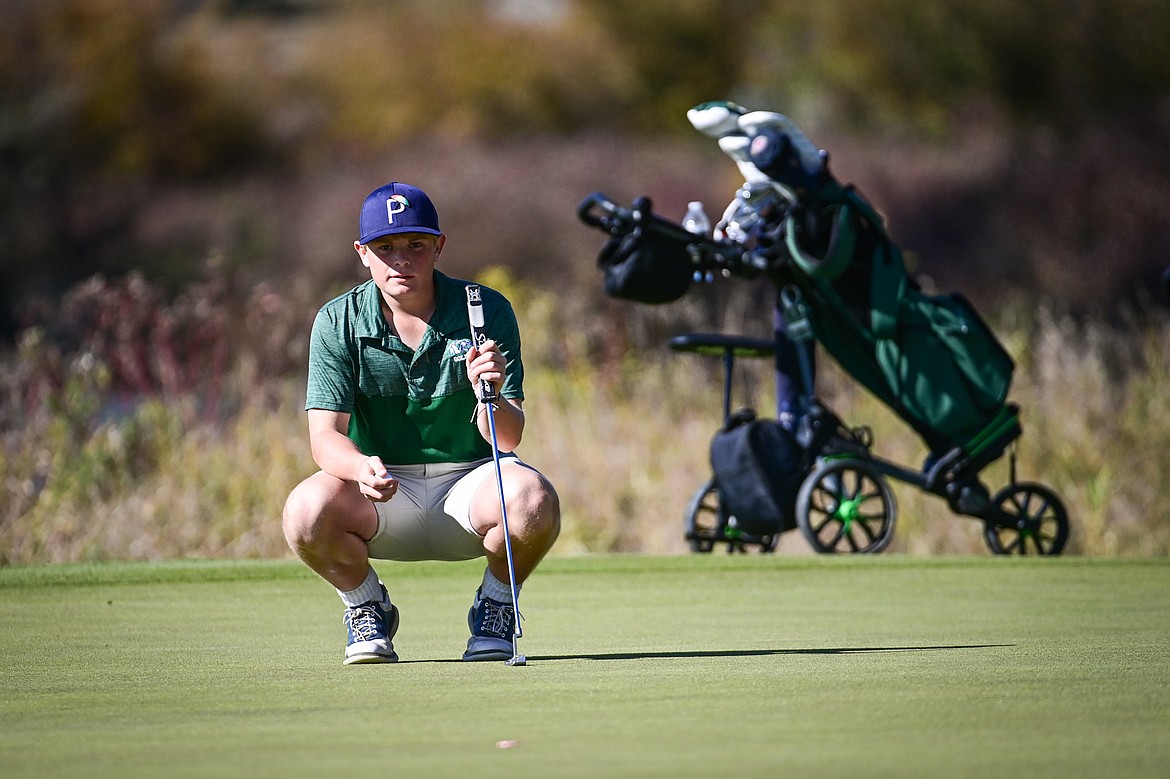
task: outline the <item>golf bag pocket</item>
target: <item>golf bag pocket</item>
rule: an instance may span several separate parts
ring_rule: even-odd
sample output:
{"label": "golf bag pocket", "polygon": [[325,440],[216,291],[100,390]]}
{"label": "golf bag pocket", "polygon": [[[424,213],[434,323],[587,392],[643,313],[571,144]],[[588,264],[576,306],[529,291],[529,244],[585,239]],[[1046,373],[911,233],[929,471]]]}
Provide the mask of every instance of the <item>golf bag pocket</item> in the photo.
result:
{"label": "golf bag pocket", "polygon": [[963,295],[928,296],[909,290],[900,303],[897,338],[877,340],[876,355],[881,369],[896,392],[900,408],[943,436],[952,445],[962,444],[980,432],[1002,409],[1011,384],[1014,363],[990,329]]}
{"label": "golf bag pocket", "polygon": [[731,416],[725,426],[712,438],[710,456],[721,508],[729,518],[734,516],[736,528],[751,534],[772,534],[795,528],[795,501],[804,477],[804,453],[791,433],[773,419],[755,419],[755,413],[749,409],[744,409]]}
{"label": "golf bag pocket", "polygon": [[686,244],[654,230],[639,226],[624,234],[612,238],[603,246],[598,258],[598,265],[604,271],[604,290],[611,297],[649,304],[670,303],[682,297],[691,285],[693,271]]}

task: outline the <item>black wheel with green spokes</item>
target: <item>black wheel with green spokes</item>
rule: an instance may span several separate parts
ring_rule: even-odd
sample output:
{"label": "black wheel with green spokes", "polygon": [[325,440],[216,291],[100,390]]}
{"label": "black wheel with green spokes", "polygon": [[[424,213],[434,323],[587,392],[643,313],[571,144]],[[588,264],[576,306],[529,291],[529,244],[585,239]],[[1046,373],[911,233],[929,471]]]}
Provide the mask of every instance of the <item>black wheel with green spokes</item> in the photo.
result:
{"label": "black wheel with green spokes", "polygon": [[728,552],[746,552],[748,546],[758,546],[761,553],[774,552],[779,539],[779,534],[754,535],[743,532],[736,527],[734,517],[724,517],[719,501],[719,493],[713,478],[697,491],[689,503],[685,517],[685,536],[692,552],[701,553],[710,553],[717,543],[728,543]]}
{"label": "black wheel with green spokes", "polygon": [[985,541],[993,553],[1000,555],[1060,555],[1067,541],[1069,533],[1069,521],[1065,507],[1057,494],[1044,485],[1032,483],[1015,483],[1001,490],[993,499],[995,518],[986,520],[984,533]]}
{"label": "black wheel with green spokes", "polygon": [[893,493],[886,477],[864,460],[838,459],[821,462],[803,481],[796,502],[797,522],[803,534],[813,548],[819,553],[878,553],[889,544],[894,532],[897,509]]}

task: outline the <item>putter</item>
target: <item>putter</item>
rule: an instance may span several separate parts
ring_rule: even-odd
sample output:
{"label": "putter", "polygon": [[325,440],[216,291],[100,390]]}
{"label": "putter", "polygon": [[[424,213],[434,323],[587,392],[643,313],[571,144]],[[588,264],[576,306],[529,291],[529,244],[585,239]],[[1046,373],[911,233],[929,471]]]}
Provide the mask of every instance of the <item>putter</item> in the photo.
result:
{"label": "putter", "polygon": [[[511,595],[515,618],[512,640],[512,657],[504,663],[509,666],[526,665],[526,657],[519,653],[517,641],[522,635],[518,605],[518,594],[515,578],[512,550],[505,502],[503,492],[502,474],[494,418],[494,404],[498,399],[493,385],[486,380],[482,380],[479,390],[479,401],[484,405],[487,415],[496,481],[500,504]],[[485,329],[480,286],[476,284],[466,286],[467,305],[473,343],[477,348],[488,339]]]}

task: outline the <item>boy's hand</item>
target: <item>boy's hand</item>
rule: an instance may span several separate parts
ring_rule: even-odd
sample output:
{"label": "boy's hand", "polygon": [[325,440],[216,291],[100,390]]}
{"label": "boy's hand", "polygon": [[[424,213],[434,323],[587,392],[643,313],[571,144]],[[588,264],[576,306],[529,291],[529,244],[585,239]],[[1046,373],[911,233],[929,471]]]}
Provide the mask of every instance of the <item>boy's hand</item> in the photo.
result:
{"label": "boy's hand", "polygon": [[495,341],[489,339],[483,342],[479,347],[473,346],[468,350],[466,357],[467,374],[469,379],[478,392],[481,381],[486,380],[494,386],[498,397],[500,394],[505,376],[506,362]]}
{"label": "boy's hand", "polygon": [[371,456],[364,461],[359,471],[357,483],[362,494],[372,501],[377,502],[384,502],[390,500],[396,493],[399,483],[389,472],[378,456]]}

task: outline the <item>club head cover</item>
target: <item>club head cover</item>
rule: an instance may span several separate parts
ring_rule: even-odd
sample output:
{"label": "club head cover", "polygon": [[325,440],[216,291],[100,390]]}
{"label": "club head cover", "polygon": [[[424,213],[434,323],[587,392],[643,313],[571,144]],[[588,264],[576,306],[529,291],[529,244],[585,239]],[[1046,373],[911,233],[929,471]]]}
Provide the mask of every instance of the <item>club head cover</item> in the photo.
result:
{"label": "club head cover", "polygon": [[721,150],[735,162],[746,182],[755,183],[767,181],[768,177],[753,164],[750,158],[750,149],[751,139],[744,135],[728,135],[718,139],[718,144]]}
{"label": "club head cover", "polygon": [[700,104],[687,111],[687,118],[695,129],[711,138],[721,138],[728,135],[742,135],[743,133],[738,124],[739,117],[747,112],[744,108],[730,101],[713,101]]}
{"label": "club head cover", "polygon": [[[740,116],[738,122],[744,133],[753,139],[762,135],[776,140],[779,146],[771,151],[773,156],[784,154],[795,157],[806,174],[813,177],[823,168],[823,160],[820,151],[788,117],[774,112],[754,111]],[[757,154],[758,143],[753,143],[749,150],[754,163],[763,170],[762,158],[763,154]]]}
{"label": "club head cover", "polygon": [[739,124],[750,140],[748,146],[748,157],[753,166],[774,181],[801,197],[805,197],[816,190],[827,171],[827,155],[821,152],[786,116],[774,112],[753,111],[739,117]]}

